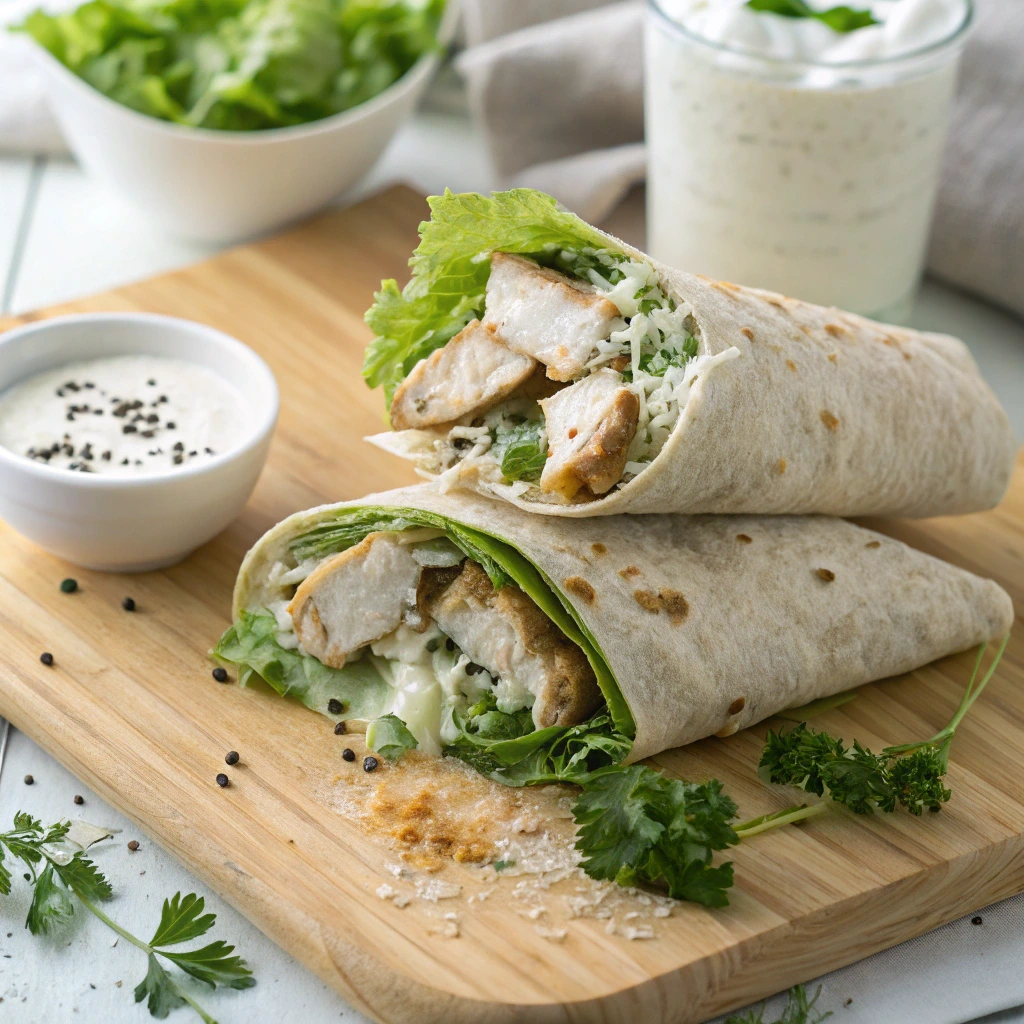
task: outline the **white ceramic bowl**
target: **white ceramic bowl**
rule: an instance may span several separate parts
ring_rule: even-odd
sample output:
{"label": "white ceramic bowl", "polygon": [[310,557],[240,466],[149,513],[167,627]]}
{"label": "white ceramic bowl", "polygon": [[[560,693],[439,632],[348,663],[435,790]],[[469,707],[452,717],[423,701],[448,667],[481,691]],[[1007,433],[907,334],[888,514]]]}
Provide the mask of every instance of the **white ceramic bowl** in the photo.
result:
{"label": "white ceramic bowl", "polygon": [[224,529],[242,510],[263,467],[278,414],[278,390],[272,371],[250,348],[224,333],[191,321],[146,313],[103,313],[68,316],[46,320],[0,334],[0,392],[35,374],[75,360],[116,355],[155,355],[192,361],[226,378],[241,392],[253,411],[250,436],[239,446],[197,465],[157,474],[127,478],[73,472],[25,458],[0,447],[0,517],[19,532],[52,553],[81,566],[106,571],[146,571],[173,564]]}
{"label": "white ceramic bowl", "polygon": [[[346,112],[301,126],[249,132],[234,132],[189,128],[144,115],[113,101],[72,73],[46,50],[33,43],[29,45],[45,81],[50,105],[77,160],[92,174],[174,234],[199,240],[230,242],[257,235],[318,210],[365,175],[382,154],[400,125],[412,114],[439,62],[436,53],[423,56],[403,77],[374,98]],[[449,40],[457,13],[457,2],[449,0],[439,38]]]}

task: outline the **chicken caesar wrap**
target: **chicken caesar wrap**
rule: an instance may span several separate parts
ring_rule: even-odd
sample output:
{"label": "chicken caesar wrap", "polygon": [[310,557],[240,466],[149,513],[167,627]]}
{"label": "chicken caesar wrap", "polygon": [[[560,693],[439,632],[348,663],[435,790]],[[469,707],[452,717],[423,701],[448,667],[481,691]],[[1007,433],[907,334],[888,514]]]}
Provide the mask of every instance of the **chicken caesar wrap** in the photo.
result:
{"label": "chicken caesar wrap", "polygon": [[409,460],[446,490],[458,487],[498,496],[530,511],[566,516],[661,512],[883,514],[922,516],[970,512],[996,505],[1008,485],[1016,445],[1006,416],[962,342],[952,337],[908,330],[770,293],[671,270],[564,210],[544,193],[520,188],[490,196],[448,193],[430,199],[431,220],[422,224],[410,281],[401,292],[395,281],[385,281],[365,319],[377,335],[365,353],[364,376],[369,386],[385,388],[392,429],[369,440]]}
{"label": "chicken caesar wrap", "polygon": [[782,710],[917,666],[1006,634],[1012,619],[1011,601],[998,585],[842,520],[819,517],[653,516],[598,518],[582,524],[534,516],[467,492],[444,494],[424,484],[295,514],[270,530],[247,554],[236,581],[233,621],[212,654],[237,669],[242,685],[260,677],[275,690],[353,728],[366,724],[368,746],[390,757],[412,748],[459,757],[493,778],[515,785],[574,779],[607,764],[633,761],[713,734],[728,735]]}

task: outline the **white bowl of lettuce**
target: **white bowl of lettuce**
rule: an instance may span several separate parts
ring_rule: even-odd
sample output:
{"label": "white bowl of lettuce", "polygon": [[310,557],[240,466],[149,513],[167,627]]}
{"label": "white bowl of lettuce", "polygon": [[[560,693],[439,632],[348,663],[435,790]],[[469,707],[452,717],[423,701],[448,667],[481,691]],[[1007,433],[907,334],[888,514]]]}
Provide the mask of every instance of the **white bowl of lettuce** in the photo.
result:
{"label": "white bowl of lettuce", "polygon": [[361,178],[374,164],[421,97],[455,25],[456,0],[216,0],[185,4],[179,0],[92,0],[65,14],[35,12],[18,28],[35,40],[34,52],[46,83],[50,103],[76,159],[90,172],[174,234],[221,243],[251,237],[314,212]]}

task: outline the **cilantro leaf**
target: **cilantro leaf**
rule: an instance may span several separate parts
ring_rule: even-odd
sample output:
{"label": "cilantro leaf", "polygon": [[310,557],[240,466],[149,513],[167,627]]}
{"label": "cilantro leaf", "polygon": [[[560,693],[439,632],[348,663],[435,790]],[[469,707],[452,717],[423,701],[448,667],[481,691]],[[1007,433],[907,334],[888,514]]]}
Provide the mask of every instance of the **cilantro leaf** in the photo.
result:
{"label": "cilantro leaf", "polygon": [[846,33],[879,24],[870,11],[866,9],[856,10],[846,5],[839,5],[824,11],[817,11],[809,6],[804,0],[747,0],[746,7],[759,12],[773,13],[784,17],[816,19],[824,23],[838,33]]}
{"label": "cilantro leaf", "polygon": [[236,989],[250,988],[256,984],[251,971],[241,957],[230,955],[235,948],[221,940],[217,940],[197,950],[186,952],[168,952],[161,949],[160,954],[170,960],[187,973],[212,987],[219,985]]}
{"label": "cilantro leaf", "polygon": [[151,951],[148,956],[148,970],[145,977],[134,990],[135,1003],[146,1000],[150,1014],[159,1019],[166,1019],[170,1012],[185,1005],[186,1000],[180,992],[170,976]]}
{"label": "cilantro leaf", "polygon": [[398,760],[408,751],[417,747],[419,743],[402,720],[394,714],[389,714],[369,722],[366,733],[366,743],[368,747],[389,760]]}
{"label": "cilantro leaf", "polygon": [[49,861],[35,879],[33,896],[25,923],[33,935],[48,933],[52,928],[72,917],[74,910],[74,906],[67,889],[55,879],[53,866]]}
{"label": "cilantro leaf", "polygon": [[178,944],[203,935],[212,927],[217,917],[212,913],[204,915],[205,899],[189,893],[183,899],[179,891],[169,900],[164,901],[159,925],[149,944],[155,948]]}

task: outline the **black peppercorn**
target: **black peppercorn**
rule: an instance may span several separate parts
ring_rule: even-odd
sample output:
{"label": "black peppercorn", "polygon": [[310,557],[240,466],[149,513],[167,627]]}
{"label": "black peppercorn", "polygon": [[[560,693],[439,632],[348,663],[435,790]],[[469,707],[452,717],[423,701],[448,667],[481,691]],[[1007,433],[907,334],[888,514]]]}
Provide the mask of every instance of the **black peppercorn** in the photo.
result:
{"label": "black peppercorn", "polygon": [[230,782],[229,777],[223,773],[219,773],[216,777],[216,782],[222,789],[228,786]]}
{"label": "black peppercorn", "polygon": [[356,756],[354,752],[351,748],[345,748],[342,752],[342,758],[347,762],[353,762]]}
{"label": "black peppercorn", "polygon": [[335,735],[342,735],[346,733],[346,725],[344,721],[340,721],[335,725],[334,732]]}
{"label": "black peppercorn", "polygon": [[227,682],[229,677],[225,668],[218,666],[212,670],[212,675],[215,680],[222,683]]}
{"label": "black peppercorn", "polygon": [[24,775],[24,782],[26,785],[30,785],[34,784],[34,777],[30,774]]}
{"label": "black peppercorn", "polygon": [[125,597],[122,602],[122,606],[125,611],[130,612],[136,611],[136,603],[132,597]]}
{"label": "black peppercorn", "polygon": [[368,756],[363,759],[363,768],[365,772],[373,772],[378,767],[379,763],[376,757]]}
{"label": "black peppercorn", "polygon": [[234,765],[238,763],[240,758],[238,752],[232,750],[227,753],[225,757],[225,763],[229,765]]}
{"label": "black peppercorn", "polygon": [[450,638],[446,638],[446,649],[450,652],[455,651],[455,642]]}
{"label": "black peppercorn", "polygon": [[54,663],[54,658],[51,652],[43,652],[40,656],[40,662],[47,666],[52,666]]}
{"label": "black peppercorn", "polygon": [[64,593],[70,594],[75,592],[78,587],[77,581],[73,578],[65,578],[60,585],[60,590]]}
{"label": "black peppercorn", "polygon": [[140,847],[140,843],[136,840],[132,840],[127,843],[127,848],[132,852],[136,852]]}
{"label": "black peppercorn", "polygon": [[331,698],[328,702],[328,712],[331,714],[341,714],[345,709],[345,705],[339,700],[335,698]]}
{"label": "black peppercorn", "polygon": [[85,801],[81,795],[74,795],[73,802],[77,805],[83,805]]}

